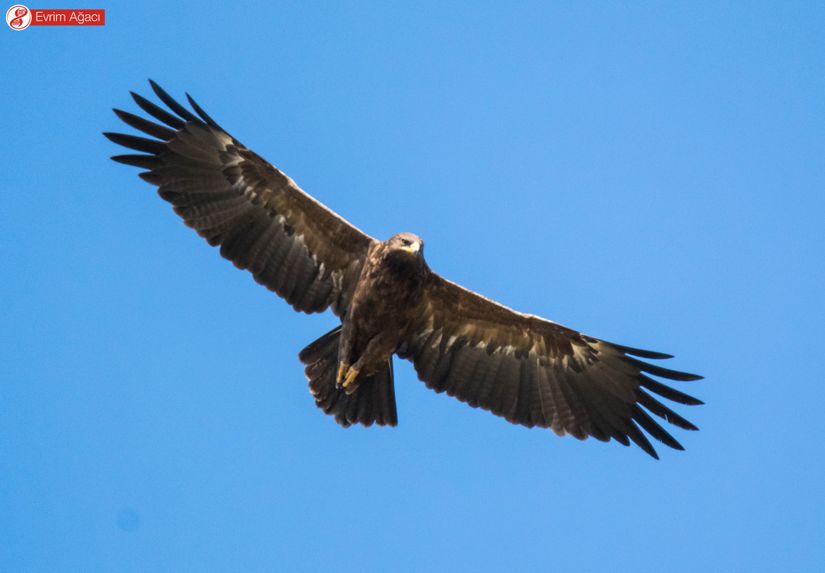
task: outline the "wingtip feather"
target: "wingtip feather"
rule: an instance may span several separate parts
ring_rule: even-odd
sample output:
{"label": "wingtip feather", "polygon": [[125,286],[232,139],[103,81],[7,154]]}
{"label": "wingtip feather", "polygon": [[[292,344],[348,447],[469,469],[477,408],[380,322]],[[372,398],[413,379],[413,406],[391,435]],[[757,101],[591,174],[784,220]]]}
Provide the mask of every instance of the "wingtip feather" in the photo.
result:
{"label": "wingtip feather", "polygon": [[150,79],[149,82],[152,89],[159,99],[171,109],[175,113],[182,118],[188,121],[193,121],[197,122],[201,121],[193,114],[185,108],[161,87],[157,83]]}
{"label": "wingtip feather", "polygon": [[222,129],[201,107],[191,96],[188,92],[185,94],[188,101],[191,106],[204,122],[206,122],[208,125],[217,129]]}

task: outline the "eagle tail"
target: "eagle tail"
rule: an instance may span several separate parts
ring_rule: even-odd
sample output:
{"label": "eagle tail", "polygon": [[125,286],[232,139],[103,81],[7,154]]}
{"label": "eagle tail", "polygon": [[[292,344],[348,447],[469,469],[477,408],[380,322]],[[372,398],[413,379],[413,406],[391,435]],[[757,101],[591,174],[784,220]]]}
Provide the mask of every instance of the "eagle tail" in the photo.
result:
{"label": "eagle tail", "polygon": [[345,428],[357,422],[367,427],[373,424],[397,426],[397,416],[394,389],[392,358],[388,360],[384,369],[371,376],[359,377],[357,390],[350,395],[336,384],[339,340],[341,332],[340,325],[310,344],[300,352],[299,357],[305,367],[305,373],[309,382],[309,389],[315,399],[316,405],[326,413],[335,416],[336,422]]}

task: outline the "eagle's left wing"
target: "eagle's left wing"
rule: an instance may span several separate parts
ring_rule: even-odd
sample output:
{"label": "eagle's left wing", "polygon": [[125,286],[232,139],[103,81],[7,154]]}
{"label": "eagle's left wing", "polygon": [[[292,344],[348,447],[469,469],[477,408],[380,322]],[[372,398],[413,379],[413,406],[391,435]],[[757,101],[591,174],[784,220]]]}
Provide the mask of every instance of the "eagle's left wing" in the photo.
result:
{"label": "eagle's left wing", "polygon": [[151,80],[152,89],[168,109],[163,108],[136,94],[131,94],[136,102],[154,121],[120,110],[114,111],[125,123],[151,137],[112,133],[104,133],[110,140],[139,153],[114,156],[113,160],[145,169],[139,176],[158,187],[159,196],[173,205],[175,212],[192,228],[239,268],[250,270],[256,281],[285,298],[297,311],[320,312],[329,307],[339,316],[344,315],[370,246],[374,240],[303,191],[287,176],[228,134],[189,97],[189,102],[196,115],[181,105]]}
{"label": "eagle's left wing", "polygon": [[580,439],[592,436],[602,441],[616,440],[627,446],[631,440],[653,457],[659,458],[642,430],[672,448],[684,448],[648,414],[654,414],[681,428],[695,430],[695,426],[657,400],[649,392],[682,404],[702,404],[699,400],[654,380],[650,375],[671,380],[691,381],[702,377],[667,369],[639,360],[671,358],[665,354],[626,347],[590,337],[540,317],[519,313],[468,290],[433,273],[425,290],[423,305],[396,353],[412,361],[419,376],[428,386],[438,392],[445,392],[474,407],[480,407],[517,424],[552,428],[559,435],[570,434]]}

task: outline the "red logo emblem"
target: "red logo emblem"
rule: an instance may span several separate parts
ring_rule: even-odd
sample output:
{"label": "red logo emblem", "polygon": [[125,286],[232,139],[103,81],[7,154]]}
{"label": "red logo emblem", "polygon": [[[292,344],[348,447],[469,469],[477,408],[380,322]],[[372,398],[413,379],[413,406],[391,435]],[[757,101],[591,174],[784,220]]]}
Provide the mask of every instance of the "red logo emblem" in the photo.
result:
{"label": "red logo emblem", "polygon": [[32,17],[32,13],[26,6],[20,5],[15,5],[8,9],[6,16],[6,21],[10,28],[16,31],[20,31],[28,28],[31,23]]}

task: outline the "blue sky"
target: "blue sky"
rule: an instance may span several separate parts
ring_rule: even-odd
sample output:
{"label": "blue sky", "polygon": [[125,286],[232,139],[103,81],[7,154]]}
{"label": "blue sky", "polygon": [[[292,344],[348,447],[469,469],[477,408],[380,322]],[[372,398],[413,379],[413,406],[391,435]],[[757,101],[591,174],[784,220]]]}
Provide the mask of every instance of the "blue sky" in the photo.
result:
{"label": "blue sky", "polygon": [[[0,30],[3,59],[3,109],[0,301],[0,571],[444,571],[471,570],[646,571],[820,571],[823,567],[822,345],[825,221],[825,8],[816,2],[550,3],[281,3],[272,4],[86,2],[107,11],[106,27]],[[300,316],[187,230],[134,170],[107,160],[118,150],[99,133],[121,127],[110,108],[135,110],[127,91],[147,93],[150,76],[178,97],[188,90],[231,133],[292,176],[303,188],[377,238],[405,229],[422,235],[433,269],[492,298],[609,340],[677,354],[672,367],[706,375],[688,388],[708,405],[681,409],[702,431],[674,433],[688,451],[663,451],[658,463],[634,449],[520,428],[426,389],[408,364],[395,361],[400,427],[343,430],[313,406],[296,352],[336,323],[332,315]]]}

